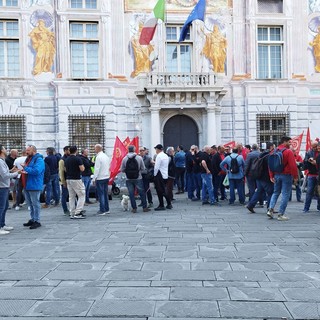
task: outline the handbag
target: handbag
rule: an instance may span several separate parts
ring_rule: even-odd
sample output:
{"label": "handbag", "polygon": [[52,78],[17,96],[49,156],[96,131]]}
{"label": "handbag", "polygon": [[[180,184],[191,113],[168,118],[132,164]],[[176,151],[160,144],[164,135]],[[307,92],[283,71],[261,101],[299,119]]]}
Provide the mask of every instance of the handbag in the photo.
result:
{"label": "handbag", "polygon": [[222,184],[226,187],[229,186],[229,179],[227,174],[224,179]]}

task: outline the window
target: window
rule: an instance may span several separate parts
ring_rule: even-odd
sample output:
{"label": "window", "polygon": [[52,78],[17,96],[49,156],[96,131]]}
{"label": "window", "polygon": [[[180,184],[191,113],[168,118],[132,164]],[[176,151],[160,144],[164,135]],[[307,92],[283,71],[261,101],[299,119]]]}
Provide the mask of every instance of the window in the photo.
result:
{"label": "window", "polygon": [[265,113],[267,114],[257,114],[257,139],[259,144],[263,143],[272,142],[278,145],[280,141],[281,137],[289,135],[289,114],[279,114],[269,113],[271,114]]}
{"label": "window", "polygon": [[283,13],[283,0],[258,0],[258,13],[268,13],[266,14],[275,13]]}
{"label": "window", "polygon": [[2,6],[6,6],[11,7],[18,6],[18,0],[0,0],[0,7]]}
{"label": "window", "polygon": [[13,149],[17,149],[20,151],[25,147],[26,143],[26,137],[25,116],[0,116],[0,144],[4,145],[7,150]]}
{"label": "window", "polygon": [[178,42],[180,33],[182,27],[178,26],[167,26],[166,29],[166,71],[169,72],[187,72],[187,73],[191,72],[191,65],[192,43],[190,33],[190,28],[188,33],[184,42],[180,43]]}
{"label": "window", "polygon": [[0,20],[0,77],[18,77],[20,73],[19,56],[19,30],[18,21],[12,20]]}
{"label": "window", "polygon": [[98,23],[92,23],[70,22],[70,40],[71,62],[71,70],[73,79],[95,79],[99,77],[99,50],[98,27]]}
{"label": "window", "polygon": [[283,77],[283,31],[282,27],[278,26],[274,27],[266,27],[258,27],[258,78],[261,79],[279,79]]}
{"label": "window", "polygon": [[72,8],[81,9],[85,8],[86,9],[97,9],[97,0],[70,0],[70,7]]}
{"label": "window", "polygon": [[69,145],[76,145],[79,151],[86,148],[89,150],[90,155],[94,155],[94,145],[101,144],[104,148],[104,138],[105,134],[104,125],[104,116],[89,116],[78,115],[74,116],[69,116]]}

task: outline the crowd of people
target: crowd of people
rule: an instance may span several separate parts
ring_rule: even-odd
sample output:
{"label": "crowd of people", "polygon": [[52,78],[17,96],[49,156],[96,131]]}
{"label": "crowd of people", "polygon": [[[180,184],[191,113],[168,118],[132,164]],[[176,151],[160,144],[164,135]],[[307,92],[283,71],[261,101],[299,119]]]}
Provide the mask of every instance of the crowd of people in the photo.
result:
{"label": "crowd of people", "polygon": [[[308,213],[316,192],[317,210],[320,211],[320,202],[318,194],[320,159],[320,144],[313,142],[311,150],[307,150],[304,161],[291,146],[291,137],[282,137],[280,143],[277,147],[272,143],[266,143],[264,150],[259,150],[257,144],[243,146],[240,142],[232,148],[223,145],[215,146],[206,145],[200,150],[198,146],[192,145],[188,151],[182,146],[164,148],[162,144],[155,145],[155,156],[151,157],[147,148],[141,147],[137,151],[133,145],[128,146],[128,153],[122,160],[120,169],[125,175],[132,213],[136,213],[141,206],[144,213],[150,211],[153,206],[153,197],[150,187],[153,182],[158,199],[158,205],[153,210],[160,211],[173,209],[174,194],[173,190],[176,185],[176,194],[186,194],[190,201],[201,201],[203,205],[221,206],[222,201],[235,206],[237,190],[239,204],[245,206],[250,213],[255,213],[255,207],[266,205],[268,218],[272,219],[276,216],[279,221],[286,221],[290,218],[285,213],[288,202],[292,196],[292,186],[295,185],[297,202],[301,202],[301,180],[304,169],[307,182],[307,189],[303,212]],[[17,150],[13,149],[8,155],[5,147],[0,145],[0,235],[8,234],[13,228],[5,224],[6,212],[9,208],[9,193],[12,194],[13,210],[19,210],[26,200],[31,218],[23,225],[32,229],[40,228],[40,210],[60,205],[64,213],[72,219],[84,219],[86,215],[85,205],[91,205],[89,194],[90,186],[94,184],[99,207],[97,214],[103,216],[110,213],[109,204],[108,187],[110,176],[110,158],[104,153],[101,144],[96,144],[95,149],[95,156],[89,160],[87,148],[78,152],[76,145],[64,147],[62,156],[52,148],[47,148],[45,158],[37,152],[36,146],[31,145],[21,152],[20,158]],[[41,207],[40,198],[45,185],[45,203]],[[278,211],[274,209],[281,193],[281,200]],[[135,203],[139,194],[140,204]],[[248,192],[244,193],[246,183]],[[249,199],[246,203],[246,195]],[[229,193],[227,198],[227,188]]]}

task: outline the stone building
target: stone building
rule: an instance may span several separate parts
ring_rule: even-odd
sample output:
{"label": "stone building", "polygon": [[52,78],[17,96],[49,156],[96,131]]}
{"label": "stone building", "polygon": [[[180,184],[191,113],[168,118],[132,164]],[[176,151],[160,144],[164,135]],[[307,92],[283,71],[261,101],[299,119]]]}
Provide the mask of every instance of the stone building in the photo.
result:
{"label": "stone building", "polygon": [[282,134],[296,136],[310,127],[312,137],[320,136],[319,106],[320,102],[320,3],[314,0],[207,0],[205,21],[194,21],[184,42],[178,42],[181,28],[197,1],[193,0],[167,0],[165,22],[160,21],[150,46],[139,46],[139,37],[142,25],[157,1],[121,0],[0,0],[0,142],[9,148],[35,144],[42,152],[48,145],[60,149],[69,144],[92,148],[95,143],[102,143],[110,155],[116,135],[122,139],[138,135],[142,144],[151,148],[159,142],[165,145],[217,144],[234,140],[246,143],[277,141]]}

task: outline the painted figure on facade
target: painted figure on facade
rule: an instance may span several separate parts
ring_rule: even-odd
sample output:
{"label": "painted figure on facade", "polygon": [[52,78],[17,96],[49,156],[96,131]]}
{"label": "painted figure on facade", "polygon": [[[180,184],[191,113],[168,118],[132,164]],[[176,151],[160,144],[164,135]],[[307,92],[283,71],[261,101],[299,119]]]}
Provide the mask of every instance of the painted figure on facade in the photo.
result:
{"label": "painted figure on facade", "polygon": [[208,58],[213,67],[213,71],[217,73],[224,73],[225,71],[226,50],[227,46],[227,41],[225,37],[221,33],[218,26],[215,24],[213,31],[207,34],[206,35],[206,39],[205,44],[202,50],[201,54],[205,55],[206,58]]}
{"label": "painted figure on facade", "polygon": [[49,30],[45,25],[45,21],[40,19],[37,26],[31,31],[29,35],[32,41],[32,45],[36,53],[35,63],[34,64],[33,75],[38,75],[44,72],[52,72],[52,68],[54,60],[55,51],[55,38],[54,33]]}
{"label": "painted figure on facade", "polygon": [[313,47],[313,52],[316,64],[315,66],[315,70],[316,72],[320,72],[320,27],[318,27],[318,33],[314,38],[313,42],[308,43]]}
{"label": "painted figure on facade", "polygon": [[150,54],[154,51],[154,47],[151,45],[141,45],[139,42],[140,35],[143,25],[141,22],[139,25],[139,31],[132,37],[131,42],[132,47],[134,56],[135,66],[135,70],[131,73],[131,77],[133,78],[137,76],[138,74],[143,73],[148,73],[150,70],[152,62],[150,59]]}

